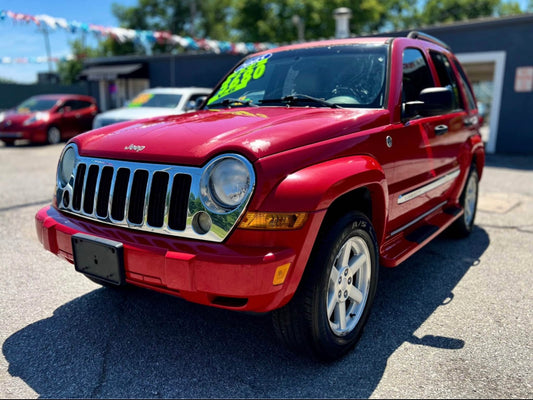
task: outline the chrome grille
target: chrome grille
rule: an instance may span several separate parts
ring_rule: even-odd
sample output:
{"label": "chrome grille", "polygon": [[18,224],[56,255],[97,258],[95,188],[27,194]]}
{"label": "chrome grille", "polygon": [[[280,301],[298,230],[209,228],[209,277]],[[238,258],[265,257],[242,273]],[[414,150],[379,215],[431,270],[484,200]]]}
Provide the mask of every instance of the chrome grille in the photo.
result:
{"label": "chrome grille", "polygon": [[[237,208],[227,211],[217,212],[207,207],[202,199],[203,191],[208,190],[202,181],[211,164],[224,157],[242,157],[237,155],[221,156],[215,158],[204,167],[194,167],[167,165],[85,157],[80,155],[75,144],[68,144],[64,151],[72,147],[75,154],[73,165],[68,177],[62,175],[62,160],[58,168],[56,199],[57,207],[61,210],[81,217],[121,227],[155,233],[215,242],[222,242],[232,229],[244,211],[250,198],[256,180],[250,165],[252,184],[248,196]],[[199,213],[207,214],[212,222],[212,228],[207,232],[199,228],[195,219]]]}
{"label": "chrome grille", "polygon": [[139,164],[136,168],[120,167],[85,163],[81,162],[77,166],[75,176],[71,207],[65,204],[66,208],[71,208],[74,212],[104,220],[132,225],[145,226],[153,228],[168,228],[174,230],[184,230],[186,226],[187,211],[191,180],[191,176],[183,173],[170,173],[164,170],[143,169]]}

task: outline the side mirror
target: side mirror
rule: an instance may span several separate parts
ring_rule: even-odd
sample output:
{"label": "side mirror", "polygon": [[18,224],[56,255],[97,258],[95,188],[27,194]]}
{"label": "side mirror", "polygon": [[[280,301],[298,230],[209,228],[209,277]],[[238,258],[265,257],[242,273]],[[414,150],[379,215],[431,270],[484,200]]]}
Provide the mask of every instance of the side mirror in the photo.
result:
{"label": "side mirror", "polygon": [[193,100],[189,100],[186,105],[185,108],[186,112],[187,111],[195,110],[196,108],[196,102]]}
{"label": "side mirror", "polygon": [[71,107],[69,106],[65,106],[61,108],[60,111],[62,113],[67,113],[71,111]]}
{"label": "side mirror", "polygon": [[203,103],[204,103],[208,96],[206,94],[205,96],[201,96],[199,97],[195,100],[195,104],[194,109],[199,110]]}
{"label": "side mirror", "polygon": [[439,87],[425,88],[420,92],[419,99],[420,100],[408,102],[404,104],[404,116],[410,118],[418,115],[422,117],[432,116],[449,113],[453,111],[453,95],[450,88]]}

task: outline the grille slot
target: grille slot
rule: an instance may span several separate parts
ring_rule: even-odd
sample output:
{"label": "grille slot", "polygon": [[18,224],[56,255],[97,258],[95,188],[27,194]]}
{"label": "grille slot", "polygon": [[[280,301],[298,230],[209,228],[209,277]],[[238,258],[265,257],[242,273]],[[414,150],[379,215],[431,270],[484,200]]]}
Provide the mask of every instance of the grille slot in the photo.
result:
{"label": "grille slot", "polygon": [[170,200],[168,225],[171,229],[178,230],[184,230],[186,225],[187,212],[187,208],[180,207],[181,204],[187,204],[191,183],[191,176],[184,174],[176,174],[174,177],[172,187]]}
{"label": "grille slot", "polygon": [[88,214],[93,214],[94,201],[96,190],[96,186],[98,177],[99,167],[96,165],[90,165],[87,175],[85,186],[83,205],[83,211]]}
{"label": "grille slot", "polygon": [[73,206],[72,206],[74,210],[79,211],[81,207],[81,203],[83,188],[83,183],[85,178],[86,164],[79,164],[77,170],[73,195]]}
{"label": "grille slot", "polygon": [[148,171],[142,170],[137,170],[134,174],[131,191],[129,198],[128,216],[128,220],[132,223],[137,224],[141,224],[143,221],[143,214],[145,202],[145,198],[148,179]]}
{"label": "grille slot", "polygon": [[100,217],[107,217],[108,213],[108,209],[109,199],[111,189],[111,185],[114,171],[112,167],[107,166],[102,169],[102,171],[98,193],[98,196],[96,210],[96,214]]}
{"label": "grille slot", "polygon": [[118,170],[112,199],[111,216],[114,220],[120,221],[124,220],[125,214],[125,207],[127,195],[127,191],[129,180],[130,174],[130,170],[125,168],[119,168]]}
{"label": "grille slot", "polygon": [[154,173],[152,181],[152,185],[150,191],[149,205],[148,212],[147,221],[150,226],[157,227],[162,227],[164,222],[164,218],[169,178],[168,173],[159,171]]}

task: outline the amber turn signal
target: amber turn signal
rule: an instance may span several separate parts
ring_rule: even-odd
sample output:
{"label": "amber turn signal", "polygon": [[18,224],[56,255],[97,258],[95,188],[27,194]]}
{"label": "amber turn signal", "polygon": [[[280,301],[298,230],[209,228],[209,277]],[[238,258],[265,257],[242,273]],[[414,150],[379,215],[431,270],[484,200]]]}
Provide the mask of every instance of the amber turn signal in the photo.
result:
{"label": "amber turn signal", "polygon": [[275,272],[273,283],[274,286],[283,284],[286,278],[289,268],[291,264],[287,263],[278,267]]}
{"label": "amber turn signal", "polygon": [[239,225],[239,228],[244,229],[267,230],[286,230],[299,229],[304,225],[308,218],[308,214],[303,212],[293,213],[282,213],[260,212],[247,212]]}

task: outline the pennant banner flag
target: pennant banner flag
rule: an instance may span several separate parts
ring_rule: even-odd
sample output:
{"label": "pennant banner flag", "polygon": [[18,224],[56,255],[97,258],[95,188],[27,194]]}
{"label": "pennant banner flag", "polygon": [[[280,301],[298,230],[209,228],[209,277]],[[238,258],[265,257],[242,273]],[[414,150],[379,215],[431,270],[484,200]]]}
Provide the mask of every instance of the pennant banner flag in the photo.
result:
{"label": "pennant banner flag", "polygon": [[0,57],[0,65],[5,64],[41,64],[51,62],[67,61],[72,60],[76,57],[72,55],[61,57],[53,57],[49,58],[45,56],[35,57]]}
{"label": "pennant banner flag", "polygon": [[[149,45],[154,43],[167,44],[179,46],[185,49],[200,50],[217,53],[247,54],[276,47],[276,45],[269,43],[248,43],[240,42],[236,43],[206,39],[198,39],[190,37],[177,35],[166,31],[159,31],[137,30],[115,27],[107,27],[98,25],[82,23],[77,21],[68,21],[63,18],[58,18],[47,15],[38,15],[34,16],[20,13],[16,13],[8,10],[0,10],[0,21],[11,20],[15,22],[30,23],[53,30],[61,29],[71,33],[77,33],[82,32],[91,33],[97,36],[105,38],[110,37],[120,43],[131,42],[137,42],[145,45]],[[11,59],[8,57],[0,58],[1,63],[24,63],[23,59]],[[34,62],[43,62],[41,57],[31,59],[27,59],[27,63]],[[45,62],[49,61],[45,57]],[[9,62],[4,62],[8,59]]]}

